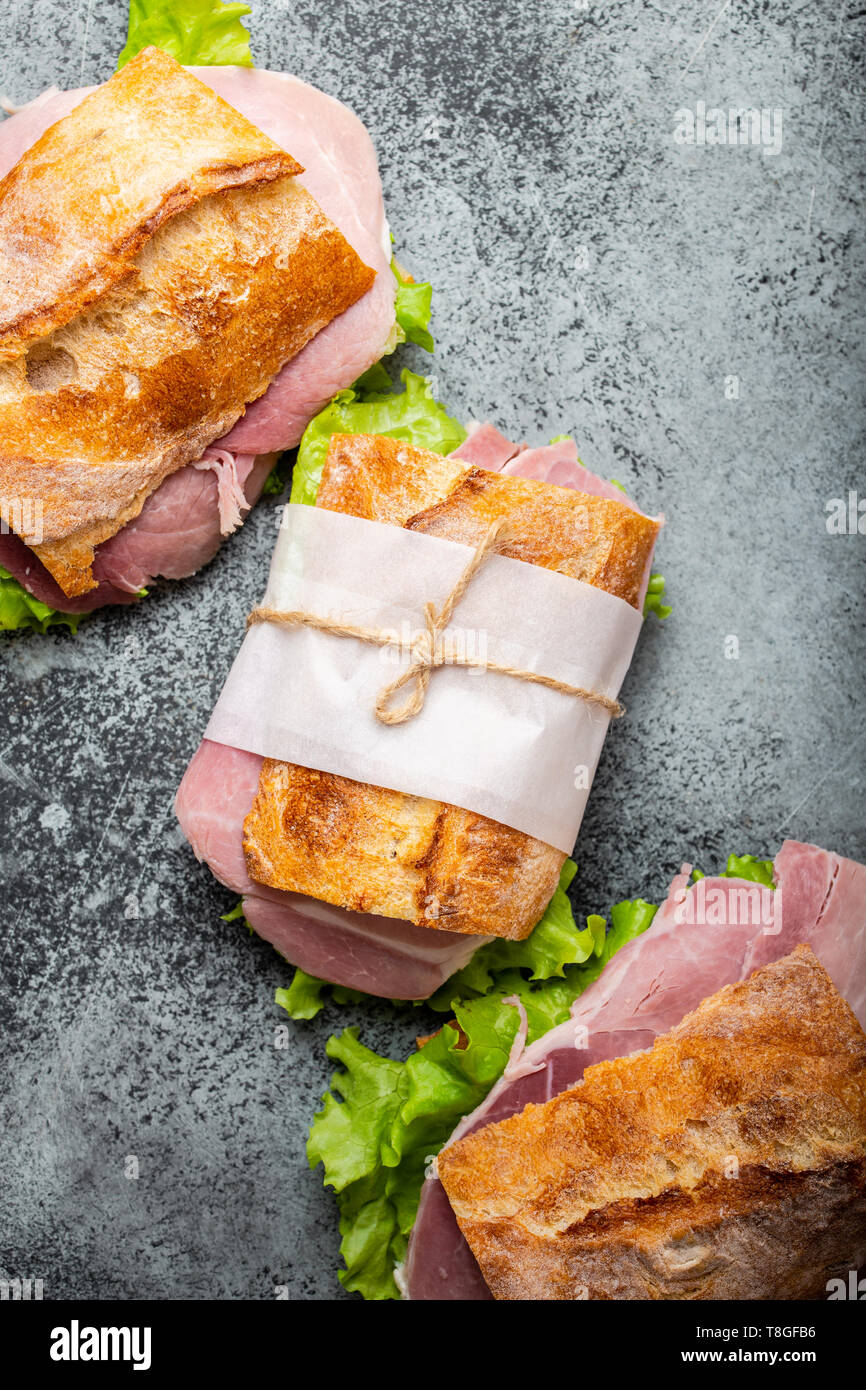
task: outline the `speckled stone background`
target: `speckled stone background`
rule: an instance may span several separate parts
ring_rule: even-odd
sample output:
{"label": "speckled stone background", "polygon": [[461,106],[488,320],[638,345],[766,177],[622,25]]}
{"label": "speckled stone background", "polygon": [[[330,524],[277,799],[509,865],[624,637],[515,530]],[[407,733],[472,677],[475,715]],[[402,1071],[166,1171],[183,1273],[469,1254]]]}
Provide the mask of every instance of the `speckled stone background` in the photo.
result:
{"label": "speckled stone background", "polygon": [[[573,431],[589,467],[618,478],[669,521],[658,552],[675,615],[647,625],[624,693],[631,715],[611,732],[577,850],[576,907],[599,912],[624,894],[658,898],[683,859],[718,868],[729,851],[773,854],[787,834],[865,857],[863,688],[866,651],[862,613],[866,536],[827,534],[826,503],[866,484],[863,466],[862,202],[863,9],[813,0],[544,3],[253,0],[253,49],[259,65],[288,69],[349,103],[368,123],[380,153],[389,214],[401,258],[435,285],[436,387],[458,415],[493,420],[532,443]],[[219,918],[233,901],[194,860],[174,823],[170,802],[239,642],[243,616],[260,592],[274,536],[273,504],[263,504],[204,574],[86,623],[78,636],[18,636],[2,641],[3,930],[0,1277],[44,1278],[46,1297],[271,1299],[280,1284],[296,1299],[338,1298],[336,1209],[303,1159],[304,1132],[330,1073],[323,1045],[334,1028],[355,1021],[370,1044],[403,1056],[426,1015],[373,1004],[291,1027],[288,1049],[276,1048],[274,991],[292,972],[269,947]],[[0,88],[16,100],[109,76],[125,35],[125,4],[6,0],[0,8]],[[782,109],[782,152],[675,143],[676,111],[698,103]],[[740,398],[726,398],[726,378],[736,376]],[[739,658],[725,658],[727,638],[738,638]],[[139,1179],[126,1177],[128,1156],[138,1157]]]}

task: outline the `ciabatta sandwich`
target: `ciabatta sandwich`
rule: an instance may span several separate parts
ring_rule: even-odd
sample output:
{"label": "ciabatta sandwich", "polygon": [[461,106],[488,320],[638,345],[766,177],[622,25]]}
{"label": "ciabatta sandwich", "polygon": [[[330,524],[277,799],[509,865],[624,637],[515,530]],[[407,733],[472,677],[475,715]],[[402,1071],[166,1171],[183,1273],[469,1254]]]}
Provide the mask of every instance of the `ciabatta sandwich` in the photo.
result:
{"label": "ciabatta sandwich", "polygon": [[438,1157],[438,1176],[488,1288],[496,1300],[804,1299],[826,1297],[829,1282],[866,1261],[866,1034],[809,947],[801,947],[709,997],[645,1051],[588,1066],[576,1085],[447,1146]]}
{"label": "ciabatta sandwich", "polygon": [[202,567],[257,498],[279,453],[297,443],[308,420],[395,343],[395,284],[375,153],[363,124],[340,103],[295,78],[241,67],[185,68],[156,48],[138,54],[100,88],[47,94],[0,124],[0,447],[0,565],[33,599],[66,613],[84,612],[107,603],[131,603],[154,576],[181,578]]}
{"label": "ciabatta sandwich", "polygon": [[[596,917],[574,939],[590,938],[572,966],[536,960],[534,970],[486,952],[433,1001],[453,1021],[419,1039],[419,1049],[402,1064],[368,1051],[351,1029],[330,1040],[328,1054],[341,1066],[310,1133],[310,1163],[322,1163],[340,1204],[346,1286],[372,1298],[463,1301],[507,1297],[819,1297],[838,1262],[864,1258],[862,1032],[866,1017],[866,867],[811,845],[787,841],[773,862],[731,857],[726,875],[690,880],[688,865],[659,909],[639,899],[616,904],[607,927]],[[526,1199],[525,1224],[549,1254],[575,1241],[574,1279],[540,1253],[531,1257],[511,1207],[492,1241],[474,1233],[480,1206],[470,1211],[469,1184],[493,1173],[488,1158],[468,1161],[459,1179],[449,1156],[475,1154],[470,1141],[483,1134],[495,1145],[502,1192],[519,1170],[509,1168],[510,1134],[525,1135],[549,1101],[596,1094],[580,1085],[594,1075],[624,1109],[596,1107],[605,1161],[574,1149],[575,1176],[555,1199],[547,1178],[570,1161],[568,1140],[539,1141],[531,1159],[536,1195]],[[704,1031],[708,1050],[683,1067],[682,1039]],[[793,1211],[815,1239],[791,1258]],[[776,1231],[780,1256],[771,1264],[761,1236]],[[653,1043],[673,1033],[653,1063]],[[553,1236],[560,1209],[568,1231]],[[697,1144],[688,1161],[676,1145]],[[458,1215],[436,1170],[450,1185]],[[765,985],[774,1008],[762,1008]],[[577,1192],[584,1205],[565,1208]],[[566,948],[560,919],[557,949]]]}
{"label": "ciabatta sandwich", "polygon": [[[460,806],[270,757],[206,738],[191,761],[176,798],[177,816],[193,848],[223,883],[242,894],[245,919],[295,966],[333,983],[387,997],[426,998],[490,937],[524,941],[538,924],[559,882],[566,854],[543,840]],[[316,507],[477,547],[493,521],[506,520],[510,529],[499,553],[602,590],[641,612],[659,521],[645,516],[615,488],[601,483],[580,466],[573,442],[520,452],[486,426],[446,457],[382,436],[333,434],[315,500]],[[542,475],[554,467],[565,485],[548,483]],[[482,456],[493,469],[474,464]]]}

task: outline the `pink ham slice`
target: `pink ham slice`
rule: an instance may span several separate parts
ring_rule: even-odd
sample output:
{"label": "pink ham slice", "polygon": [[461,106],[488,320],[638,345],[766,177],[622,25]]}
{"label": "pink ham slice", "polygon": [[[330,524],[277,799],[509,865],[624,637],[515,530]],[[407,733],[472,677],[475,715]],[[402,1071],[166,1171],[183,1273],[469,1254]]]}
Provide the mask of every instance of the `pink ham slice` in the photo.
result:
{"label": "pink ham slice", "polygon": [[[222,542],[219,475],[193,464],[170,476],[145,504],[137,518],[96,550],[93,572],[99,586],[76,599],[67,596],[29,548],[14,534],[0,535],[0,564],[39,600],[61,611],[83,613],[108,605],[134,602],[139,591],[157,577],[179,579],[193,574],[213,558]],[[247,511],[258,499],[275,456],[231,455]]]}
{"label": "pink ham slice", "polygon": [[[518,1064],[499,1081],[479,1108],[461,1121],[450,1141],[522,1110],[527,1104],[542,1102],[579,1081],[588,1065],[644,1049],[708,996],[803,943],[809,944],[866,1027],[866,867],[810,845],[786,840],[775,860],[776,895],[763,895],[764,916],[755,913],[755,885],[732,879],[705,879],[694,920],[679,921],[689,867],[677,878],[648,931],[623,948],[577,1002],[571,1018],[526,1049]],[[407,1294],[411,1299],[482,1300],[491,1296],[436,1177],[425,1183],[404,1271]]]}
{"label": "pink ham slice", "polygon": [[382,356],[393,327],[396,283],[390,271],[390,242],[375,148],[363,123],[345,105],[294,77],[255,69],[216,67],[191,69],[202,80],[296,158],[305,168],[299,179],[365,262],[378,273],[372,287],[362,299],[326,328],[283,369],[260,400],[252,404],[223,442],[225,447],[257,453],[284,450],[296,446],[307,424],[339,390],[348,386]]}
{"label": "pink ham slice", "polygon": [[[252,457],[280,452],[297,444],[307,423],[337,391],[349,385],[381,356],[394,322],[395,282],[390,272],[387,227],[375,150],[363,124],[342,104],[298,79],[266,71],[228,67],[192,69],[197,75],[306,166],[301,180],[367,263],[379,273],[365,297],[325,329],[275,378],[265,395],[251,405],[233,430],[215,446],[233,456],[248,507],[257,500],[270,467],[253,466]],[[153,577],[187,577],[214,557],[226,522],[225,491],[192,476],[192,467],[168,478],[135,521],[98,549],[94,572],[100,586],[78,599],[68,599],[28,549],[12,536],[0,536],[0,563],[38,599],[64,611],[86,612],[107,604],[128,603]],[[0,124],[0,178],[5,174],[50,125],[69,113],[93,88],[61,92],[50,90]]]}
{"label": "pink ham slice", "polygon": [[291,962],[312,975],[383,997],[410,999],[426,998],[471,957],[480,939],[416,926],[409,922],[351,912],[296,894],[266,888],[248,879],[242,845],[243,823],[257,790],[262,759],[256,755],[204,740],[187,768],[176,797],[175,810],[182,829],[194,851],[222,883],[243,896],[245,917],[253,928]]}
{"label": "pink ham slice", "polygon": [[489,471],[502,471],[507,463],[521,451],[521,447],[512,443],[488,421],[470,430],[466,440],[453,452],[453,457],[459,457],[471,465]]}
{"label": "pink ham slice", "polygon": [[575,440],[566,439],[543,447],[521,451],[505,462],[501,472],[507,475],[518,475],[621,502],[635,510],[640,510],[621,488],[586,469],[580,461]]}
{"label": "pink ham slice", "polygon": [[533,448],[512,443],[488,421],[471,430],[463,444],[454,451],[454,457],[462,458],[470,465],[491,471],[500,471],[505,475],[519,476],[573,489],[624,503],[636,511],[640,510],[621,488],[591,472],[580,462],[576,442],[569,438],[544,446]]}

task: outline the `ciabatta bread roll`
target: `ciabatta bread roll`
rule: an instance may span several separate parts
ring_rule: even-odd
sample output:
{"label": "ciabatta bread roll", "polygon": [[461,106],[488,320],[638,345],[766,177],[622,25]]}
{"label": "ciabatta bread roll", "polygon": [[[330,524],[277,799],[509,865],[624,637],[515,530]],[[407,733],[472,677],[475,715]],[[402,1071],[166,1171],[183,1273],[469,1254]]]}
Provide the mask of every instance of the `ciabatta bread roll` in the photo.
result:
{"label": "ciabatta bread roll", "polygon": [[437,1172],[490,1291],[499,1299],[798,1299],[826,1297],[827,1280],[866,1262],[866,1035],[810,948],[802,947],[707,999],[647,1051],[588,1067],[581,1082],[545,1103],[471,1134],[440,1153]]}
{"label": "ciabatta bread roll", "polygon": [[94,588],[93,548],[123,528],[168,474],[199,458],[208,445],[225,434],[285,364],[318,332],[365,293],[375,277],[295,178],[301,165],[196,78],[159,50],[147,49],[42,136],[0,184],[0,496],[7,506],[27,498],[29,517],[38,507],[41,539],[27,542],[69,597]]}

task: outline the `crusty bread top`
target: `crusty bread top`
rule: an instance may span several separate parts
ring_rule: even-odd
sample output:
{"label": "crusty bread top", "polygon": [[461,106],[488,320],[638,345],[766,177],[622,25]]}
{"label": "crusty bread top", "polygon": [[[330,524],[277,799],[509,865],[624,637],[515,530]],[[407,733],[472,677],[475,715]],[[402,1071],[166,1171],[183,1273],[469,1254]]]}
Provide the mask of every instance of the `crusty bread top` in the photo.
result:
{"label": "crusty bread top", "polygon": [[416,515],[447,497],[469,470],[466,462],[453,456],[443,456],[385,436],[333,434],[331,438],[316,499],[316,506],[387,524],[403,527]]}
{"label": "crusty bread top", "polygon": [[153,47],[146,49],[41,136],[0,183],[0,360],[18,355],[29,343],[63,325],[130,272],[136,254],[166,220],[220,189],[301,173],[301,165],[166,53]]}
{"label": "crusty bread top", "polygon": [[[265,885],[294,891],[358,911],[375,913],[455,932],[523,939],[533,930],[554,892],[565,855],[541,841],[472,812],[435,801],[272,760],[265,760],[255,801],[245,822],[244,845],[249,876]],[[582,579],[637,605],[659,524],[620,503],[577,493],[570,489],[486,472],[387,437],[334,435],[331,440],[316,505],[384,523],[422,530],[472,545],[479,543],[494,519],[506,515],[511,523],[502,553]]]}
{"label": "crusty bread top", "polygon": [[[80,281],[74,281],[75,257],[61,238],[63,206],[51,206],[45,217],[32,199],[27,223],[34,246],[41,244],[33,229],[47,226],[43,248],[48,285],[55,273],[47,245],[57,239],[67,261],[67,298],[54,304],[58,326],[0,365],[0,509],[10,507],[5,520],[15,528],[14,499],[28,499],[28,520],[38,513],[38,523],[24,539],[70,597],[95,585],[91,568],[95,548],[139,513],[145,500],[170,473],[197,459],[211,442],[225,434],[306,342],[361,297],[376,277],[291,173],[300,166],[171,59],[151,49],[42,138],[78,149],[73,137],[62,136],[64,126],[99,97],[96,112],[114,111],[111,89],[121,93],[120,109],[96,143],[109,149],[91,177],[104,180],[119,210],[114,222],[126,228],[118,250],[85,242]],[[121,216],[128,190],[122,172],[132,157],[128,142],[151,131],[131,166],[129,197],[137,216],[150,198],[157,210],[130,233]],[[159,90],[158,106],[171,107],[179,83],[178,106],[169,125],[157,119],[155,82],[164,74],[168,87]],[[44,191],[62,201],[59,170]],[[187,140],[198,165],[182,164]],[[23,273],[25,279],[39,259],[35,252]],[[21,198],[13,179],[10,201]],[[39,320],[37,297],[31,323]]]}
{"label": "crusty bread top", "polygon": [[[803,947],[712,996],[645,1052],[588,1067],[582,1082],[541,1105],[529,1105],[520,1114],[477,1131],[441,1152],[438,1172],[465,1235],[494,1294],[503,1298],[569,1298],[568,1285],[600,1267],[599,1252],[607,1240],[605,1279],[621,1285],[635,1242],[645,1266],[656,1242],[668,1240],[670,1213],[676,1208],[678,1232],[709,1226],[711,1242],[726,1220],[737,1220],[741,1253],[746,1257],[749,1210],[761,1211],[760,1222],[772,1221],[772,1192],[780,1193],[799,1175],[828,1173],[862,1199],[866,1164],[866,1035],[809,947]],[[798,1218],[805,1223],[813,1216],[804,1204]],[[860,1201],[859,1236],[866,1235]]]}
{"label": "crusty bread top", "polygon": [[334,435],[330,446],[316,502],[319,506],[432,534],[475,547],[497,518],[509,518],[509,536],[496,546],[498,553],[563,573],[602,589],[637,607],[660,524],[620,502],[533,480],[467,467],[464,462],[383,437]]}
{"label": "crusty bread top", "polygon": [[547,844],[482,816],[436,801],[265,758],[255,799],[244,824],[244,846],[249,877],[271,886],[286,887],[355,911],[391,917],[447,931],[523,939],[540,919],[557,884],[565,855]]}

